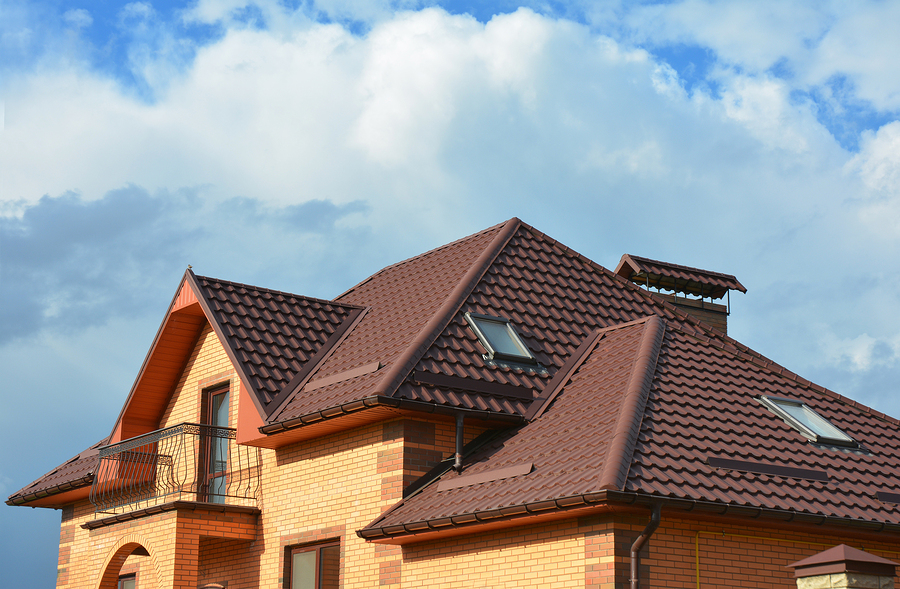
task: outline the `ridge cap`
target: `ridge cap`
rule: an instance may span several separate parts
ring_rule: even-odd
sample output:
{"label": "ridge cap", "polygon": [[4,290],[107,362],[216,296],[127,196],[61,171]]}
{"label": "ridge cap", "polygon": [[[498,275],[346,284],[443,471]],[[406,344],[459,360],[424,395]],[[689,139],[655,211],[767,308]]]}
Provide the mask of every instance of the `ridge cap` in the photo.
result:
{"label": "ridge cap", "polygon": [[337,301],[373,279],[390,270],[422,258],[440,251],[485,234],[492,231],[501,230],[505,226],[516,221],[522,223],[516,216],[508,220],[481,230],[448,243],[440,245],[427,251],[393,263],[386,266],[365,278],[340,294],[332,300]]}
{"label": "ridge cap", "polygon": [[665,333],[666,325],[664,320],[654,315],[649,318],[642,334],[639,350],[634,360],[628,385],[620,408],[615,431],[609,443],[599,479],[600,488],[610,490],[622,490],[631,465],[635,445],[655,373],[658,359]]}
{"label": "ridge cap", "polygon": [[424,354],[446,327],[505,247],[523,224],[519,219],[514,218],[498,226],[500,230],[478,257],[447,296],[439,308],[423,326],[409,344],[387,369],[384,375],[375,387],[372,394],[391,396]]}

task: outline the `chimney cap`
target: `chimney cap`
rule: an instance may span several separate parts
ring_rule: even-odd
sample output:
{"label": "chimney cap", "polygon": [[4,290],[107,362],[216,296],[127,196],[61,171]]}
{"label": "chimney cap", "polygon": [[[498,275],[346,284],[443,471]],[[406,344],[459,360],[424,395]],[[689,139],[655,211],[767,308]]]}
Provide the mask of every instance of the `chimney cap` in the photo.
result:
{"label": "chimney cap", "polygon": [[864,551],[842,544],[807,558],[788,565],[788,568],[795,568],[794,577],[799,578],[845,572],[851,572],[881,576],[894,576],[897,563],[868,553]]}
{"label": "chimney cap", "polygon": [[616,268],[615,273],[637,284],[655,287],[682,293],[720,299],[730,290],[737,290],[746,294],[746,289],[734,276],[650,259],[628,254],[624,254]]}

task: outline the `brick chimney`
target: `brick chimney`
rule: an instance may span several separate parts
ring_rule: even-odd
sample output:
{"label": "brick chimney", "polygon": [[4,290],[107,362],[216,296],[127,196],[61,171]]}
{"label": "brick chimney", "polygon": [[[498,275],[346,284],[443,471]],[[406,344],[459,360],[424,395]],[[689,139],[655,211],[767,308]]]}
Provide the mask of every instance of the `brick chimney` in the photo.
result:
{"label": "brick chimney", "polygon": [[[727,334],[727,318],[730,313],[730,290],[737,290],[745,294],[746,289],[734,276],[653,260],[632,255],[626,253],[620,260],[615,273],[637,284],[656,291],[650,291],[652,295],[665,300],[723,333]],[[712,302],[727,296],[726,304]],[[660,291],[671,291],[666,293]]]}
{"label": "brick chimney", "polygon": [[852,589],[861,588],[884,589],[894,589],[894,579],[896,563],[891,561],[842,544],[792,564],[787,568],[793,568],[798,589]]}

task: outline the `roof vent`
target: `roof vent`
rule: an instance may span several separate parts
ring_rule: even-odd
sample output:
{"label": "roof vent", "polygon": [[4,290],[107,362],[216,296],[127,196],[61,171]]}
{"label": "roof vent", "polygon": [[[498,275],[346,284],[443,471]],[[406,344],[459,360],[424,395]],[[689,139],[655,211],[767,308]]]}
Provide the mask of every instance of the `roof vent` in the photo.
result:
{"label": "roof vent", "polygon": [[[727,334],[727,317],[730,313],[730,290],[737,290],[746,294],[746,289],[734,276],[625,254],[620,260],[615,273],[648,289],[655,288],[654,295],[664,299],[722,332]],[[712,302],[727,296],[726,305]],[[659,291],[671,291],[670,295]]]}

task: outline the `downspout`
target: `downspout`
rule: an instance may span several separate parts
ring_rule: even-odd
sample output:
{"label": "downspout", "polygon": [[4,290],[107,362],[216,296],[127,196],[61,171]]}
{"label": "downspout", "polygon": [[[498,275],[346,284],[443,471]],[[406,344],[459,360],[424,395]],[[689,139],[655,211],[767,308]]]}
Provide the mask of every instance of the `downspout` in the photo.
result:
{"label": "downspout", "polygon": [[639,589],[640,585],[639,573],[640,557],[640,552],[649,539],[659,526],[661,517],[661,503],[655,503],[652,507],[651,518],[647,525],[641,534],[632,545],[631,550],[631,589]]}
{"label": "downspout", "polygon": [[455,442],[456,450],[455,452],[453,469],[457,472],[461,472],[462,464],[462,456],[464,443],[464,414],[460,412],[456,414],[456,425],[455,432],[456,438]]}

